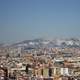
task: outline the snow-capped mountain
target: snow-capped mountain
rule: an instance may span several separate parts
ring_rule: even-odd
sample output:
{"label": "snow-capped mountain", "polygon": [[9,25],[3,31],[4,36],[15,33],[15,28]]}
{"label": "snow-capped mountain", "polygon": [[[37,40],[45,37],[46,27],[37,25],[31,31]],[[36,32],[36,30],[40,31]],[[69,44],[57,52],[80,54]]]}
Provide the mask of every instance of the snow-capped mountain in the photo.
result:
{"label": "snow-capped mountain", "polygon": [[51,47],[80,47],[80,39],[76,38],[71,38],[69,39],[57,39],[49,40],[41,39],[27,40],[17,43],[15,43],[9,46],[14,47],[19,47],[32,48],[38,48]]}

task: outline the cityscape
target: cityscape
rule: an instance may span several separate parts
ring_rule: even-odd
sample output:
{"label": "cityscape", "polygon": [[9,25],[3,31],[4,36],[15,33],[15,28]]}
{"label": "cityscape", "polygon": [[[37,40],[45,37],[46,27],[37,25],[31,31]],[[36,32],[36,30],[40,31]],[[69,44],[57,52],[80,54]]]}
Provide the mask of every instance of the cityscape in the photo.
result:
{"label": "cityscape", "polygon": [[[61,39],[47,40],[41,39],[27,40],[17,43],[10,45],[1,44],[0,47],[0,74],[1,78],[0,80],[80,80],[80,39],[72,38],[70,39]],[[4,78],[6,79],[3,79]]]}
{"label": "cityscape", "polygon": [[80,80],[80,0],[0,0],[0,80]]}

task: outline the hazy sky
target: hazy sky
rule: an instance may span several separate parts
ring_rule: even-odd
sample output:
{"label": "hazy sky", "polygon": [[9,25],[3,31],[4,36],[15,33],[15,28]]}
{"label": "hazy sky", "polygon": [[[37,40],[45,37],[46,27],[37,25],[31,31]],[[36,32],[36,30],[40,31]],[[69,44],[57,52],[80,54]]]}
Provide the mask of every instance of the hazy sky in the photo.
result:
{"label": "hazy sky", "polygon": [[52,38],[55,37],[80,37],[80,0],[0,0],[0,42],[12,42],[21,41],[27,39],[32,39],[42,37]]}

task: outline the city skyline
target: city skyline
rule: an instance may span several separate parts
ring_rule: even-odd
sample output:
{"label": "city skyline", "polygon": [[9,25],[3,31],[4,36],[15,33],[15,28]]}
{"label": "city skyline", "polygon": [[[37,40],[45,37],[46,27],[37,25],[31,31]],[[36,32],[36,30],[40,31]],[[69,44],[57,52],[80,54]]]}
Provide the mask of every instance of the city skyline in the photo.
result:
{"label": "city skyline", "polygon": [[13,43],[17,41],[20,41],[28,39],[32,39],[42,37],[52,38],[57,37],[79,37],[80,35],[80,5],[80,1],[78,0],[22,0],[12,0],[14,1],[8,0],[0,0],[0,43],[6,42],[7,43]]}

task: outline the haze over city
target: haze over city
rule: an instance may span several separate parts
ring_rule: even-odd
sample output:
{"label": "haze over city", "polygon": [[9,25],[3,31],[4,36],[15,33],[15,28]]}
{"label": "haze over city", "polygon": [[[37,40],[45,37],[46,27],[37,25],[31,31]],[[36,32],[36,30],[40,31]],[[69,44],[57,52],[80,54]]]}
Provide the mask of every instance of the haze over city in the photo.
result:
{"label": "haze over city", "polygon": [[32,39],[42,37],[52,38],[57,37],[79,37],[80,35],[80,0],[0,0],[0,43],[13,43],[19,41],[25,40],[28,39]]}
{"label": "haze over city", "polygon": [[80,0],[0,0],[0,80],[80,80]]}

